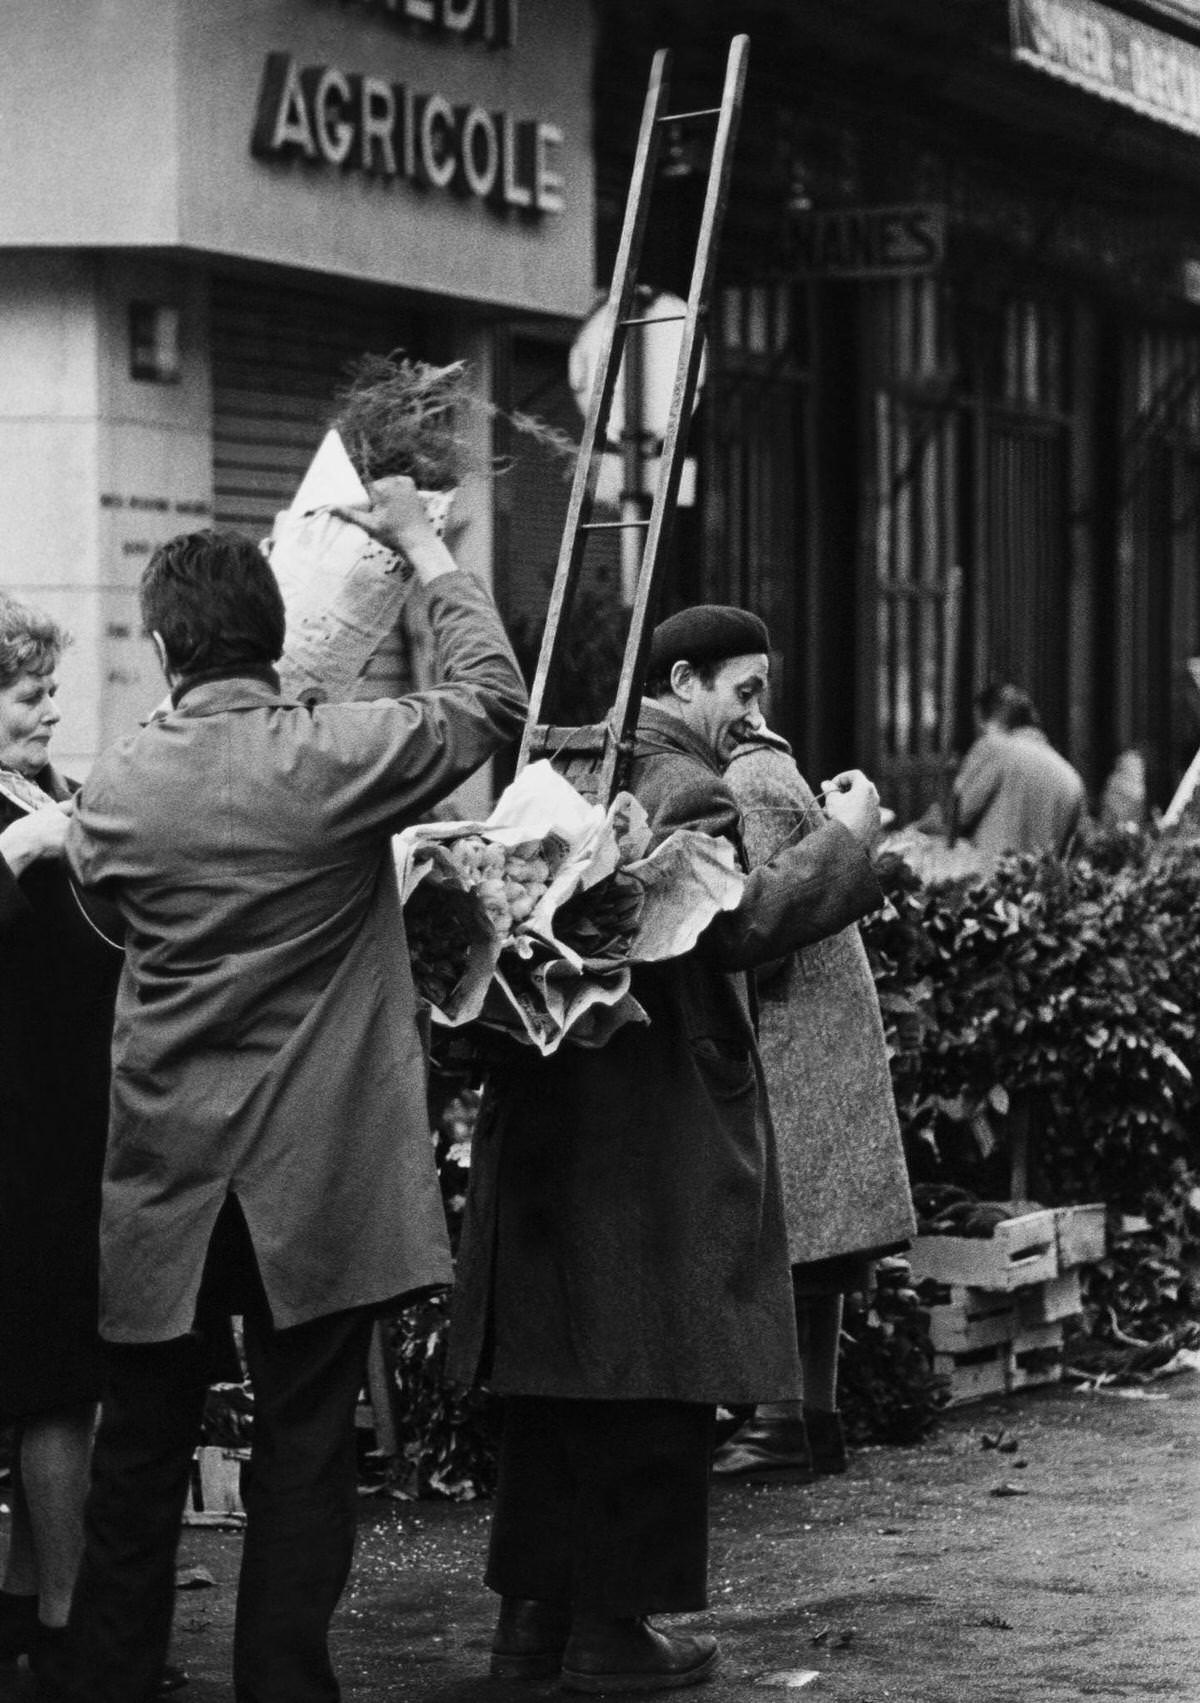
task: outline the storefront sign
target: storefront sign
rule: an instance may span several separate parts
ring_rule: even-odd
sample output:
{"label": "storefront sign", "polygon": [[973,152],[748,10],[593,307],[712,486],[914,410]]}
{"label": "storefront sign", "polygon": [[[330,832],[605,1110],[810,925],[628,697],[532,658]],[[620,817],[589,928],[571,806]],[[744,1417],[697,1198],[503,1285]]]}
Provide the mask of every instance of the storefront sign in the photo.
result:
{"label": "storefront sign", "polygon": [[912,204],[863,208],[840,208],[813,212],[799,216],[794,223],[791,271],[796,275],[855,278],[925,273],[937,269],[945,254],[946,208],[937,204]]}
{"label": "storefront sign", "polygon": [[446,190],[535,216],[563,211],[563,179],[557,167],[557,151],[564,140],[560,127],[544,121],[521,119],[477,105],[454,105],[441,94],[421,94],[400,83],[326,66],[299,68],[289,54],[275,52],[266,57],[250,149],[260,159],[295,159]]}
{"label": "storefront sign", "polygon": [[1184,131],[1200,135],[1200,48],[1117,13],[1095,0],[1011,0],[1014,53],[1018,59]]}
{"label": "storefront sign", "polygon": [[[374,13],[382,20],[400,29],[464,42],[479,41],[492,48],[511,47],[516,39],[518,0],[352,0],[355,4]],[[346,6],[351,0],[336,0],[337,4]]]}

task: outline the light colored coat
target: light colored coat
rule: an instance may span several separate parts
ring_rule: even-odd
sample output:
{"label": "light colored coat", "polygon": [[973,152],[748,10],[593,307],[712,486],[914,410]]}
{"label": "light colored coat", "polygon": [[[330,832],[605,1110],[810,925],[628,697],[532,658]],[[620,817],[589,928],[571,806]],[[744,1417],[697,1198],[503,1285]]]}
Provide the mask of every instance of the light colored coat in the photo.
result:
{"label": "light colored coat", "polygon": [[175,708],[102,756],[82,789],[67,852],[81,881],[113,899],[127,920],[127,960],[118,995],[101,1240],[102,1334],[117,1342],[161,1341],[189,1330],[210,1235],[227,1194],[236,1196],[245,1215],[275,1324],[281,1328],[450,1279],[451,1271],[426,1109],[424,1064],[390,845],[391,835],[427,810],[518,731],[526,700],[520,676],[490,599],[465,573],[437,579],[428,599],[445,684],[400,700],[299,707],[263,681],[247,677],[198,683]]}
{"label": "light colored coat", "polygon": [[[622,1029],[599,1051],[568,1044],[546,1060],[515,1046],[509,1066],[497,1072],[475,1140],[455,1299],[451,1367],[466,1382],[479,1375],[498,1392],[543,1397],[750,1403],[796,1397],[799,1378],[795,1322],[775,1148],[742,972],[873,910],[882,899],[867,856],[844,826],[834,823],[750,875],[740,908],[717,918],[686,957],[635,969],[633,988],[651,1022]],[[737,810],[710,748],[681,722],[650,703],[639,720],[630,787],[647,811],[657,840],[685,826],[738,840]]]}
{"label": "light colored coat", "polygon": [[1052,747],[1040,729],[1027,727],[1008,731],[989,729],[969,748],[953,784],[957,829],[970,840],[990,866],[1005,852],[1047,852],[1063,856],[1081,820],[1087,798],[1081,775]]}
{"label": "light colored coat", "polygon": [[[870,1253],[906,1243],[916,1230],[877,994],[859,929],[854,925],[796,951],[759,986],[759,1046],[777,1140],[791,1263],[795,1264]],[[740,746],[726,768],[726,778],[742,816],[744,845],[751,868],[770,861],[786,842],[798,843],[821,829],[826,820],[783,741],[772,736]]]}

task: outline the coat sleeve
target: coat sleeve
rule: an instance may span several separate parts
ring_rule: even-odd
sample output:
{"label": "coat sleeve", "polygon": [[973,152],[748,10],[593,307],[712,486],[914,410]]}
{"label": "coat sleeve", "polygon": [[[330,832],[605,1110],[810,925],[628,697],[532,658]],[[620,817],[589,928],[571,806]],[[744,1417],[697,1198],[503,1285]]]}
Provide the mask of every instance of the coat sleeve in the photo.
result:
{"label": "coat sleeve", "polygon": [[[796,948],[829,937],[883,905],[883,895],[866,852],[844,825],[830,820],[801,841],[787,845],[748,875],[742,901],[734,911],[720,914],[701,937],[696,950],[724,970],[747,970],[780,958]],[[695,764],[673,765],[660,771],[659,784],[637,789],[650,814],[656,839],[682,826],[725,837],[740,845],[738,809],[726,781]]]}
{"label": "coat sleeve", "polygon": [[995,746],[990,740],[980,739],[970,748],[963,761],[953,787],[955,828],[959,833],[970,834],[978,824],[995,796],[1001,780],[1001,771]]}
{"label": "coat sleeve", "polygon": [[10,867],[0,855],[0,938],[16,923],[31,912],[31,907]]}
{"label": "coat sleeve", "polygon": [[435,687],[386,703],[317,706],[312,712],[326,737],[341,746],[354,779],[347,784],[345,803],[357,827],[397,827],[424,814],[497,751],[515,741],[521,730],[528,700],[518,665],[490,595],[464,570],[438,577],[429,590],[429,616],[438,651],[441,679]]}

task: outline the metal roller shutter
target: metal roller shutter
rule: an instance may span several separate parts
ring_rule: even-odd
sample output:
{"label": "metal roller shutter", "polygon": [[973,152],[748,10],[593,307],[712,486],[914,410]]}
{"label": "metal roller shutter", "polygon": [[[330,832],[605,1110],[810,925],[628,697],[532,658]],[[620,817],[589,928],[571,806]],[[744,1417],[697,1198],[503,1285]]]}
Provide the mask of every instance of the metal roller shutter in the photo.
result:
{"label": "metal roller shutter", "polygon": [[[391,296],[343,289],[312,290],[217,275],[212,282],[210,306],[213,388],[213,472],[215,521],[259,538],[268,534],[277,511],[287,506],[327,426],[335,392],[345,380],[348,366],[365,352],[386,353],[401,347],[419,355],[424,329],[415,316]],[[404,633],[399,627],[369,661],[356,697],[394,696],[412,682]]]}

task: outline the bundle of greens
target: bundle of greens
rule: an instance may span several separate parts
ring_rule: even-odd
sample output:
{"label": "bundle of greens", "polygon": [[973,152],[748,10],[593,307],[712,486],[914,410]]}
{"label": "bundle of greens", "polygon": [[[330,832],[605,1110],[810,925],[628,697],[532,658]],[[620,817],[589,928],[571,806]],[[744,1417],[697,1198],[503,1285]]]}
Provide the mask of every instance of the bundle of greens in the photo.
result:
{"label": "bundle of greens", "polygon": [[630,991],[631,965],[686,953],[718,910],[737,905],[743,884],[730,843],[680,829],[652,852],[646,814],[629,794],[621,794],[607,810],[585,800],[547,761],[530,764],[501,798],[488,821],[414,825],[396,837],[397,865],[415,983],[437,1022],[453,1027],[477,1021],[550,1053],[566,1038],[598,1046],[622,1023],[646,1018]]}
{"label": "bundle of greens", "polygon": [[487,467],[478,465],[477,437],[470,429],[480,418],[503,421],[514,432],[530,438],[562,463],[565,474],[572,470],[577,447],[566,434],[519,410],[503,410],[481,397],[472,386],[470,366],[460,360],[441,366],[408,357],[402,349],[386,356],[366,354],[351,369],[348,381],[335,397],[335,413],[330,424],[338,432],[357,471],[365,483],[398,474],[409,475],[423,491],[448,491],[457,487],[468,474],[502,471],[504,460],[493,458]]}

